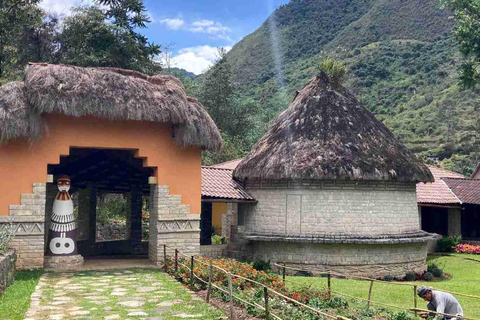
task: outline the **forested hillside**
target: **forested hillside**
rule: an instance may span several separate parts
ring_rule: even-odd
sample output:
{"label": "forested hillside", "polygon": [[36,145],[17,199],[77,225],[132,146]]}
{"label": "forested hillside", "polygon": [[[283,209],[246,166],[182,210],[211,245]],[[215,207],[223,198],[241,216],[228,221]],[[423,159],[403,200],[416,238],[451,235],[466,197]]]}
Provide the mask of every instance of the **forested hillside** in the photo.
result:
{"label": "forested hillside", "polygon": [[257,105],[251,117],[249,138],[247,145],[260,136],[266,129],[268,122],[287,106],[294,96],[296,90],[300,90],[317,71],[319,62],[327,56],[343,61],[349,69],[349,78],[347,84],[369,110],[375,113],[409,148],[425,159],[439,158],[445,167],[468,174],[479,160],[480,138],[480,91],[462,91],[457,83],[460,55],[452,38],[453,21],[449,17],[450,13],[442,9],[438,0],[293,0],[275,11],[260,28],[239,42],[225,57],[231,69],[233,83],[238,93],[246,99],[250,99]]}

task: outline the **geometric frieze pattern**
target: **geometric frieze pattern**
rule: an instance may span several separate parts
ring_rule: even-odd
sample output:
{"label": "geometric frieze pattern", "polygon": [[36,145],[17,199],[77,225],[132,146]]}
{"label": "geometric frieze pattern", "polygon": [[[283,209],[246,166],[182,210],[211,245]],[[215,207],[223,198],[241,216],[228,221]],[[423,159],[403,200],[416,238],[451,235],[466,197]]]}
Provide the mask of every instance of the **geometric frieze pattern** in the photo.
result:
{"label": "geometric frieze pattern", "polygon": [[2,233],[7,230],[13,228],[14,232],[14,234],[18,236],[23,235],[44,235],[44,223],[42,222],[17,222],[11,221],[13,222],[0,222],[0,233]]}
{"label": "geometric frieze pattern", "polygon": [[[158,223],[158,231],[191,231],[198,230],[198,221],[194,220],[195,223],[192,223],[192,221],[186,220],[173,220],[165,221],[159,220]],[[196,227],[193,226],[195,225]]]}

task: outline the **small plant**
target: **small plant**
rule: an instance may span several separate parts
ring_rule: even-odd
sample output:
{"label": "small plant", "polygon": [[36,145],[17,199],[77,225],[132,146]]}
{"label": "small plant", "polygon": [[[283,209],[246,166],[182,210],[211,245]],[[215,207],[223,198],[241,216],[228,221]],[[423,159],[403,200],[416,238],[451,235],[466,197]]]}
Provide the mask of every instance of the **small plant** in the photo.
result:
{"label": "small plant", "polygon": [[413,320],[413,317],[408,312],[404,311],[401,311],[397,313],[392,313],[387,316],[388,320]]}
{"label": "small plant", "polygon": [[323,59],[320,63],[319,68],[320,72],[325,74],[328,76],[328,80],[335,85],[340,85],[346,80],[347,74],[347,69],[343,63],[330,58],[326,58],[328,59]]}
{"label": "small plant", "polygon": [[259,271],[270,271],[271,269],[271,267],[270,260],[266,261],[262,260],[258,260],[254,262],[253,265],[254,268]]}
{"label": "small plant", "polygon": [[0,255],[1,255],[5,254],[8,249],[10,248],[10,244],[12,239],[14,235],[14,227],[11,223],[9,224],[4,224],[4,225],[0,227]]}
{"label": "small plant", "polygon": [[408,272],[405,277],[405,280],[408,281],[414,281],[416,280],[416,276],[414,272]]}
{"label": "small plant", "polygon": [[339,296],[335,296],[328,303],[330,308],[348,308],[348,303],[343,297]]}
{"label": "small plant", "polygon": [[211,237],[211,241],[213,245],[225,244],[226,242],[226,241],[225,237],[222,237],[218,235],[214,235]]}
{"label": "small plant", "polygon": [[437,241],[437,246],[439,251],[442,252],[452,252],[457,245],[458,245],[461,240],[461,236],[444,236],[444,237],[438,240]]}
{"label": "small plant", "polygon": [[433,274],[432,273],[427,271],[427,272],[424,273],[422,277],[424,279],[422,280],[428,281],[432,281],[433,277]]}
{"label": "small plant", "polygon": [[393,281],[394,277],[391,275],[387,275],[383,277],[383,280],[386,281]]}

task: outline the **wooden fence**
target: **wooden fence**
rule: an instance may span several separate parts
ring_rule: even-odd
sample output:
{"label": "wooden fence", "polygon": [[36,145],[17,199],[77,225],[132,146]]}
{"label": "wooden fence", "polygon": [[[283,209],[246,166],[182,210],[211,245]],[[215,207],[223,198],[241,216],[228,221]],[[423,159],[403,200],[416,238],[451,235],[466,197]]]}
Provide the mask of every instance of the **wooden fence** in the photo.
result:
{"label": "wooden fence", "polygon": [[[240,301],[240,302],[258,309],[264,311],[266,319],[285,320],[272,313],[269,307],[270,295],[276,296],[294,304],[330,319],[343,320],[352,320],[342,316],[329,314],[305,304],[276,291],[269,287],[259,282],[230,272],[220,267],[213,265],[212,260],[207,264],[201,261],[196,261],[194,256],[186,256],[174,248],[164,245],[164,271],[168,273],[168,264],[170,259],[174,265],[174,273],[178,275],[178,266],[181,265],[190,272],[190,290],[194,289],[195,279],[207,285],[207,290],[206,301],[210,302],[212,288],[229,295],[229,315],[230,319],[235,319],[234,300]],[[419,309],[417,303],[417,285],[405,283],[390,282],[329,272],[324,273],[319,273],[327,276],[327,293],[330,300],[332,293],[355,299],[367,301],[367,307],[370,308],[370,304],[375,304],[387,307],[399,309],[406,311],[413,312],[416,317],[418,312],[429,312],[452,317],[457,317],[455,315],[451,315]],[[392,285],[413,286],[413,300],[414,308],[403,308],[371,300],[373,288],[375,282],[386,283]],[[342,277],[349,279],[369,281],[370,285],[367,299],[364,299],[352,296],[332,290],[331,277]],[[247,301],[235,295],[233,291],[232,278],[238,278],[249,282],[263,289],[264,301],[263,305]],[[213,283],[213,278],[214,269],[225,274],[228,281],[228,288],[222,288]],[[202,270],[208,270],[208,279],[203,279],[196,275],[194,271],[195,267],[195,262],[200,263]],[[282,265],[274,263],[274,266],[281,268],[283,281],[286,282],[286,270],[303,271],[304,270],[287,267],[285,264]],[[480,300],[480,296],[475,296],[451,292],[450,293]],[[174,257],[169,257],[167,253],[167,247],[174,250]],[[181,262],[178,256],[183,256],[185,262],[190,261],[189,266]],[[475,318],[461,317],[466,320],[480,320]],[[289,281],[293,283],[302,284],[294,281]]]}

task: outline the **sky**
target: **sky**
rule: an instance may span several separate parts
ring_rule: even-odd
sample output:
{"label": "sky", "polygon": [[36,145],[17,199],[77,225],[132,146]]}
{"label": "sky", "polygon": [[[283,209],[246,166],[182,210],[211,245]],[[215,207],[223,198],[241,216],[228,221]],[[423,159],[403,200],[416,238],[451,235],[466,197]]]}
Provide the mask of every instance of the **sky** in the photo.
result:
{"label": "sky", "polygon": [[[289,0],[174,0],[166,1],[144,0],[151,23],[144,29],[138,31],[147,36],[150,42],[172,48],[171,67],[178,67],[197,74],[204,72],[215,60],[218,46],[229,50],[244,37],[256,30],[278,6],[289,2]],[[40,6],[48,12],[56,12],[66,16],[70,14],[71,8],[80,5],[91,5],[94,0],[42,0]]]}

